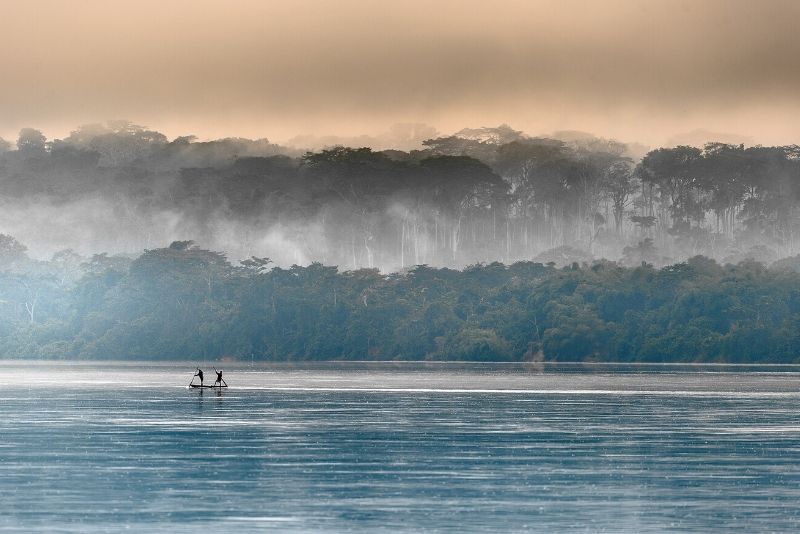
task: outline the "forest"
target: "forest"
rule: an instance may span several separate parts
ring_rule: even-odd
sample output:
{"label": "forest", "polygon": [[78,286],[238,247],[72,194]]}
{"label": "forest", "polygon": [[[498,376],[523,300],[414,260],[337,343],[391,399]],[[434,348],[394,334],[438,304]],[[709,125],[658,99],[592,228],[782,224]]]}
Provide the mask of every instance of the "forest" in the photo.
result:
{"label": "forest", "polygon": [[536,138],[506,126],[462,130],[453,135],[420,139],[418,149],[377,149],[336,145],[311,150],[240,138],[200,141],[191,136],[173,138],[125,121],[79,127],[65,138],[48,140],[40,130],[24,128],[15,143],[0,141],[0,357],[9,358],[331,360],[651,361],[792,362],[800,359],[800,146],[763,147],[716,143],[648,149],[575,132]]}
{"label": "forest", "polygon": [[509,127],[466,129],[454,135],[422,139],[417,150],[332,146],[314,151],[276,145],[267,140],[227,139],[200,142],[190,135],[169,140],[165,135],[125,121],[79,127],[64,139],[48,140],[40,130],[23,129],[15,143],[0,141],[0,231],[25,242],[33,256],[43,260],[68,247],[86,256],[101,252],[132,254],[188,238],[211,250],[224,250],[231,258],[268,257],[282,268],[318,262],[348,270],[373,267],[389,273],[422,264],[460,269],[477,263],[534,261],[562,266],[605,258],[632,267],[644,261],[660,267],[701,254],[727,264],[750,258],[768,262],[800,253],[800,149],[795,146],[765,147],[710,143],[701,148],[681,146],[651,150],[570,131],[559,138],[532,137]]}
{"label": "forest", "polygon": [[268,258],[253,257],[233,265],[222,253],[200,248],[189,241],[179,241],[132,258],[99,254],[87,260],[67,251],[46,262],[27,259],[24,246],[6,234],[0,237],[4,269],[0,274],[0,357],[64,359],[227,359],[243,361],[371,360],[706,362],[800,362],[800,255],[767,266],[751,260],[722,265],[702,255],[659,269],[645,262],[630,268],[605,260],[557,268],[554,263],[525,262],[478,264],[459,270],[421,265],[389,275],[372,268],[344,271],[318,263],[287,268],[275,267]]}

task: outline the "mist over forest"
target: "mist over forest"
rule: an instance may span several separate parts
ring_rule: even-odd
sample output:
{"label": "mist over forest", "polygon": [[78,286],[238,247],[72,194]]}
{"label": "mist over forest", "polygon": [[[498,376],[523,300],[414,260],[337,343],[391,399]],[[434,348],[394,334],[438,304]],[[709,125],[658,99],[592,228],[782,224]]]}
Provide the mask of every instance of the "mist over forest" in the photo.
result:
{"label": "mist over forest", "polygon": [[[232,261],[263,256],[284,267],[319,262],[345,269],[376,268],[389,273],[419,264],[455,268],[481,263],[529,260],[560,265],[604,259],[634,266],[645,262],[661,267],[701,254],[726,264],[752,258],[766,263],[798,254],[797,232],[800,224],[800,149],[795,146],[769,147],[710,143],[702,147],[680,146],[650,150],[577,132],[559,132],[551,138],[530,136],[507,126],[467,129],[445,136],[424,125],[398,125],[382,136],[345,139],[296,137],[290,147],[240,137],[201,142],[190,136],[169,139],[161,133],[124,121],[79,127],[64,139],[49,139],[37,129],[23,129],[16,141],[0,141],[0,232],[24,244],[30,257],[45,261],[66,248],[86,258],[99,253],[136,255],[178,240],[193,240],[200,246],[225,252]],[[333,144],[339,141],[402,147],[378,149]]]}
{"label": "mist over forest", "polygon": [[16,142],[0,143],[0,357],[93,358],[227,358],[259,360],[353,359],[564,360],[794,362],[798,357],[800,313],[800,257],[796,235],[800,228],[800,147],[767,147],[714,143],[649,150],[575,131],[534,138],[507,126],[461,130],[454,135],[426,137],[433,130],[423,125],[400,125],[379,138],[359,138],[378,144],[393,140],[407,150],[335,145],[311,150],[240,138],[200,141],[190,136],[173,139],[126,121],[80,127],[66,138],[49,140],[38,129],[22,129]]}

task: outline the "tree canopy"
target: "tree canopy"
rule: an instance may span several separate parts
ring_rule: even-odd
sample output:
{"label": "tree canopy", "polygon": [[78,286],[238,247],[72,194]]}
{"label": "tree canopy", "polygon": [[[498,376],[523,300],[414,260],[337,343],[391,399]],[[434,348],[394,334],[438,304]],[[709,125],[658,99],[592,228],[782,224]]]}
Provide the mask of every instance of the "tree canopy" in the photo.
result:
{"label": "tree canopy", "polygon": [[573,262],[567,267],[531,262],[477,264],[459,271],[420,265],[400,273],[383,274],[373,268],[344,271],[317,263],[289,268],[274,267],[268,258],[253,258],[234,265],[223,254],[198,247],[192,241],[180,241],[163,248],[151,249],[133,259],[101,255],[78,262],[73,252],[65,250],[46,263],[28,259],[19,247],[15,262],[0,269],[0,358],[158,359],[233,358],[244,360],[344,360],[611,361],[800,362],[800,269],[797,261],[783,261],[770,268],[750,260],[724,265],[702,256],[658,269],[647,263],[648,243],[629,253],[639,267],[624,267],[612,262]]}
{"label": "tree canopy", "polygon": [[272,144],[267,139],[232,138],[201,142],[189,135],[170,140],[161,133],[123,120],[80,127],[63,139],[48,140],[42,132],[28,127],[20,132],[16,150],[0,141],[0,231],[22,237],[33,249],[65,246],[86,253],[86,241],[96,243],[94,252],[139,252],[158,243],[190,238],[206,247],[226,250],[235,258],[266,256],[282,267],[316,261],[348,269],[373,268],[391,271],[419,264],[458,268],[479,262],[523,262],[568,247],[589,257],[632,262],[630,250],[647,241],[654,249],[648,258],[660,266],[703,254],[725,263],[765,254],[779,258],[800,254],[800,150],[795,146],[761,147],[711,143],[702,148],[686,146],[655,148],[638,161],[630,147],[612,140],[564,135],[562,139],[534,138],[504,125],[494,128],[467,128],[454,135],[425,140],[418,150],[406,151],[337,146],[306,152]]}

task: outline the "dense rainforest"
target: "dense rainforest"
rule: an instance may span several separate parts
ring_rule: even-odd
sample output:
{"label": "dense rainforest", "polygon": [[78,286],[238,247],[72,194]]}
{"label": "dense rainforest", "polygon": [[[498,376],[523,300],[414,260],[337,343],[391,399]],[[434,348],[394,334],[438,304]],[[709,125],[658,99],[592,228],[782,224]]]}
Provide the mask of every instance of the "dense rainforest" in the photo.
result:
{"label": "dense rainforest", "polygon": [[0,358],[233,358],[251,360],[366,359],[455,360],[794,361],[800,359],[800,148],[712,144],[648,149],[573,132],[554,137],[533,137],[506,126],[462,130],[454,135],[418,139],[416,150],[333,146],[312,151],[276,145],[266,140],[174,138],[125,121],[80,127],[63,139],[48,140],[42,132],[26,127],[14,144],[0,140]]}
{"label": "dense rainforest", "polygon": [[341,270],[317,263],[287,268],[275,267],[269,259],[254,257],[233,264],[221,253],[197,247],[190,241],[176,241],[167,247],[148,250],[137,257],[96,255],[88,259],[66,250],[46,262],[28,259],[24,246],[11,236],[0,234],[0,358],[127,359],[236,359],[248,361],[323,360],[620,361],[800,362],[800,256],[775,262],[769,267],[751,260],[722,265],[702,255],[658,269],[645,262],[630,268],[606,260],[558,267],[553,263],[523,262],[478,264],[459,270],[418,265],[390,275],[374,269]]}
{"label": "dense rainforest", "polygon": [[[531,261],[567,265],[604,258],[634,267],[645,261],[659,267],[701,254],[727,264],[750,258],[768,262],[800,253],[800,149],[795,146],[764,147],[711,143],[703,147],[679,146],[652,150],[572,132],[556,138],[532,137],[507,126],[461,130],[454,135],[418,139],[418,149],[401,150],[335,146],[312,151],[275,145],[266,140],[230,139],[199,141],[189,135],[169,140],[164,134],[122,121],[80,127],[65,138],[48,140],[40,130],[22,129],[15,145],[0,140],[0,231],[28,244],[32,256],[44,259],[68,247],[86,256],[101,252],[136,254],[178,240],[193,239],[203,248],[226,251],[232,259],[269,256],[281,268],[318,262],[348,270],[375,267],[386,273],[421,264],[460,269],[476,263]],[[431,130],[415,129],[408,135],[431,134]]]}

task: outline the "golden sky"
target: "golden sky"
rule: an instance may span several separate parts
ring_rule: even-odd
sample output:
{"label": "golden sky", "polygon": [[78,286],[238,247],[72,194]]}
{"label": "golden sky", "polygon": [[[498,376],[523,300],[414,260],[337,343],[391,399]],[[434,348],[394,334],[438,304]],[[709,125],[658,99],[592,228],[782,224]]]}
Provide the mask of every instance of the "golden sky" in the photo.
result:
{"label": "golden sky", "polygon": [[506,123],[534,134],[572,128],[657,146],[673,135],[698,128],[744,135],[764,144],[800,142],[800,2],[752,0],[676,1],[585,0],[493,1],[408,0],[398,1],[138,0],[10,1],[0,2],[0,135],[12,140],[21,126],[39,127],[50,137],[61,137],[80,124],[124,117],[174,136],[191,133],[203,138],[239,135],[281,141],[299,134],[338,134],[379,133],[395,122],[426,122],[443,132]]}

